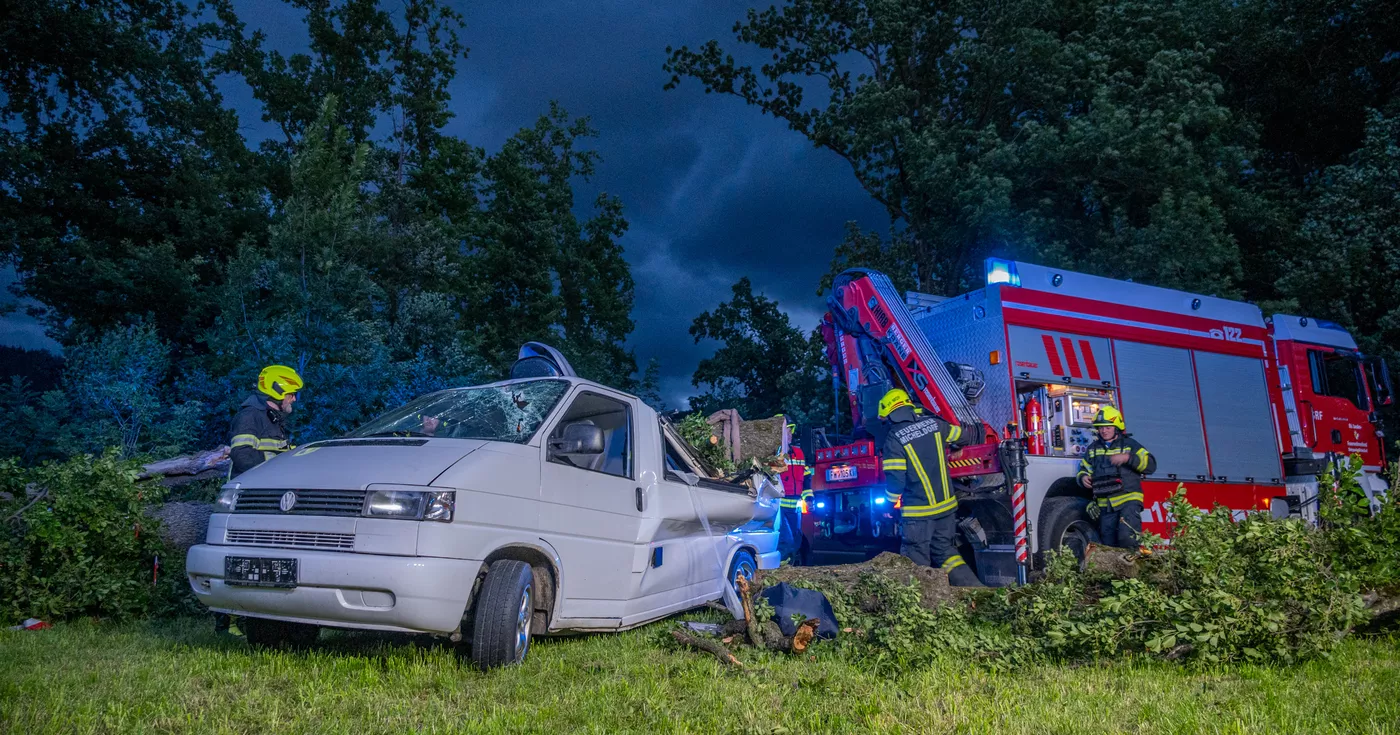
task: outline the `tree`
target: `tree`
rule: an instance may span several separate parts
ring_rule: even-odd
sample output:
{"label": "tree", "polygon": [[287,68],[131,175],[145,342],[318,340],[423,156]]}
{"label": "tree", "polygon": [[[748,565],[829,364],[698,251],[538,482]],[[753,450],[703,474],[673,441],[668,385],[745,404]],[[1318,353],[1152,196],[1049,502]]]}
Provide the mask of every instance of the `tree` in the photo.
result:
{"label": "tree", "polygon": [[893,243],[872,253],[868,242],[852,243],[842,254],[899,258],[920,290],[951,295],[979,281],[981,259],[992,253],[1022,256],[1120,278],[1150,278],[1159,284],[1232,294],[1241,268],[1238,247],[1220,211],[1245,196],[1240,188],[1252,133],[1222,101],[1222,83],[1211,67],[1213,50],[1198,42],[1190,5],[1113,1],[1071,3],[1025,0],[996,4],[958,1],[934,7],[915,0],[876,3],[851,0],[793,0],[783,7],[751,12],[735,28],[737,40],[773,59],[757,68],[738,62],[713,40],[697,50],[673,49],[666,65],[673,87],[689,76],[711,91],[737,96],[847,161],[864,190],[885,206],[897,229]]}
{"label": "tree", "polygon": [[635,286],[618,240],[628,227],[619,200],[602,193],[594,203],[594,216],[581,222],[575,214],[572,179],[592,176],[598,159],[597,153],[579,147],[579,140],[595,134],[587,119],[573,119],[555,103],[549,113],[515,135],[485,164],[484,211],[470,237],[460,290],[466,298],[463,327],[480,338],[483,355],[504,372],[522,341],[556,342],[582,375],[625,388],[631,387],[636,357],[622,344],[634,326],[630,316]]}
{"label": "tree", "polygon": [[52,334],[61,339],[70,331],[105,330],[147,317],[162,337],[183,348],[211,317],[202,290],[218,281],[220,266],[244,236],[265,229],[267,214],[235,116],[224,105],[213,80],[203,69],[205,36],[183,4],[170,0],[59,2],[16,0],[0,19],[0,120],[0,224],[5,256],[24,277],[16,290],[39,301]]}
{"label": "tree", "polygon": [[139,323],[80,338],[68,350],[62,389],[45,395],[47,415],[62,415],[63,421],[48,435],[28,437],[30,441],[55,442],[61,454],[100,453],[107,447],[115,447],[120,457],[126,459],[150,454],[171,455],[189,449],[203,407],[178,400],[166,387],[171,371],[170,348],[158,335],[153,326]]}
{"label": "tree", "polygon": [[745,418],[766,418],[778,413],[792,414],[796,422],[809,421],[821,413],[813,408],[820,405],[828,373],[819,337],[815,334],[806,339],[774,301],[754,292],[750,280],[745,276],[732,286],[733,299],[695,317],[689,330],[698,345],[704,339],[717,340],[722,344],[711,357],[701,360],[691,380],[696,388],[709,387],[706,392],[689,400],[693,409],[708,413],[721,408],[737,408]]}
{"label": "tree", "polygon": [[1364,143],[1346,162],[1325,169],[1310,193],[1309,209],[1300,234],[1305,246],[1292,255],[1280,288],[1293,297],[1292,308],[1308,315],[1325,315],[1353,332],[1362,351],[1386,357],[1391,364],[1400,364],[1400,295],[1394,287],[1400,277],[1400,104],[1388,114],[1377,111],[1370,112]]}
{"label": "tree", "polygon": [[[392,228],[380,214],[367,172],[368,144],[354,144],[337,111],[336,98],[325,101],[321,118],[305,130],[301,148],[293,159],[290,195],[272,228],[267,245],[248,241],[229,265],[229,275],[219,295],[220,315],[205,338],[214,356],[209,362],[215,374],[238,376],[234,383],[251,387],[260,367],[279,362],[296,368],[307,381],[306,398],[295,416],[301,441],[340,434],[371,418],[402,394],[395,390],[407,383],[425,391],[476,381],[483,375],[470,347],[448,328],[455,313],[451,295],[418,287],[389,296],[394,260],[419,268],[424,284],[447,283],[452,274],[446,257],[452,245],[428,225],[405,231]],[[433,384],[423,384],[424,371],[438,375]],[[226,400],[234,403],[243,396],[233,392]]]}

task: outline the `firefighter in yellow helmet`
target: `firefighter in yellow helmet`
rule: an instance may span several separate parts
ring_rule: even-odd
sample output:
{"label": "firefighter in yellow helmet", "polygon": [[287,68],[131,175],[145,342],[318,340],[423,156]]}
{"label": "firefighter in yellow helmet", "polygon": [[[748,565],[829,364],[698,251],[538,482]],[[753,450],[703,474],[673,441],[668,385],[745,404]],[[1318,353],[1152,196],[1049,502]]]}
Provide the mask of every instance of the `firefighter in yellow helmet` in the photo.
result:
{"label": "firefighter in yellow helmet", "polygon": [[1079,482],[1093,493],[1087,513],[1099,520],[1101,543],[1110,546],[1138,549],[1142,525],[1141,514],[1144,508],[1141,477],[1156,472],[1156,460],[1144,446],[1125,432],[1125,423],[1121,412],[1113,406],[1105,406],[1098,411],[1093,423],[1099,436],[1088,446],[1077,475]]}
{"label": "firefighter in yellow helmet", "polygon": [[[230,445],[230,479],[272,458],[290,447],[284,419],[290,413],[304,382],[294,369],[281,365],[271,365],[260,371],[256,391],[242,403],[232,422]],[[215,612],[215,632],[242,635],[229,615]]]}
{"label": "firefighter in yellow helmet", "polygon": [[902,504],[902,540],[900,553],[920,565],[936,566],[947,572],[950,583],[960,586],[981,586],[976,576],[957,552],[956,543],[958,501],[949,480],[946,454],[951,448],[980,441],[981,427],[960,427],[930,415],[916,415],[914,405],[905,391],[895,388],[887,392],[879,403],[878,416],[889,425],[882,453],[887,498],[890,502]]}
{"label": "firefighter in yellow helmet", "polygon": [[243,402],[232,423],[230,479],[282,453],[289,447],[285,419],[291,412],[304,382],[294,369],[281,365],[271,365],[262,370],[258,378],[257,391]]}

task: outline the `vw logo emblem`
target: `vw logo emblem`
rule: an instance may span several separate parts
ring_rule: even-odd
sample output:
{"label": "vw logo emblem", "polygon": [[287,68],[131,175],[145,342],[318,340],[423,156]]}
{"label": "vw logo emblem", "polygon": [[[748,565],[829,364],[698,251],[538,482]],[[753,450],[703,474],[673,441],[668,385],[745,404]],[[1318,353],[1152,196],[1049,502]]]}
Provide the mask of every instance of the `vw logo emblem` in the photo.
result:
{"label": "vw logo emblem", "polygon": [[292,491],[288,491],[281,496],[279,504],[280,509],[284,512],[290,512],[295,506],[297,499],[296,493]]}

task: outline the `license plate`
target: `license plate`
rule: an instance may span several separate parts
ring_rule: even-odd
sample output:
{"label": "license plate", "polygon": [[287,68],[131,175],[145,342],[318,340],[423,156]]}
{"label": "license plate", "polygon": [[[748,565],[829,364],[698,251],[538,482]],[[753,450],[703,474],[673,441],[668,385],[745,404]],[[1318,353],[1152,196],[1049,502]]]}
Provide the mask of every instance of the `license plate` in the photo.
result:
{"label": "license plate", "polygon": [[857,467],[853,465],[841,465],[831,467],[826,470],[826,481],[831,482],[849,481],[857,478]]}
{"label": "license plate", "polygon": [[225,558],[225,583],[229,585],[284,588],[293,588],[297,586],[298,576],[298,560],[269,558],[241,557],[230,556]]}

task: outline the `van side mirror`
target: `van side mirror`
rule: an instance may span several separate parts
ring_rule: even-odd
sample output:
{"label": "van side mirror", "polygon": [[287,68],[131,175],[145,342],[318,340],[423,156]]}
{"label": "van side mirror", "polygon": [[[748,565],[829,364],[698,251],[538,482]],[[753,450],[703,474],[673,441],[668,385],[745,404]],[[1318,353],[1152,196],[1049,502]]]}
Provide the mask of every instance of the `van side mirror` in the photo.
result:
{"label": "van side mirror", "polygon": [[689,486],[694,487],[699,484],[699,476],[692,472],[681,472],[677,473],[683,482]]}
{"label": "van side mirror", "polygon": [[557,454],[601,454],[604,450],[604,441],[603,430],[595,425],[579,423],[574,423],[564,427],[561,437],[551,439],[549,445],[551,452]]}

